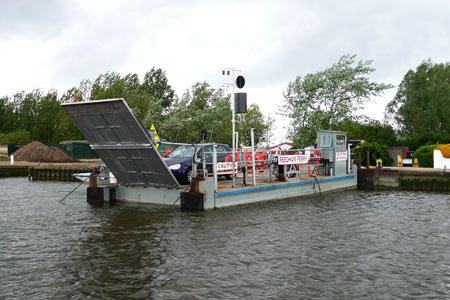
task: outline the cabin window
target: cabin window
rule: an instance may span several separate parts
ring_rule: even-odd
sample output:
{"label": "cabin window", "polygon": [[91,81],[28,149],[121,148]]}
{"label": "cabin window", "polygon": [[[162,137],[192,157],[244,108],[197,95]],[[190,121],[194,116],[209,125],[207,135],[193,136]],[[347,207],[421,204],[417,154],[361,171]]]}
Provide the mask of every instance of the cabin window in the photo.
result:
{"label": "cabin window", "polygon": [[344,135],[336,135],[336,145],[345,145],[346,141],[346,136]]}
{"label": "cabin window", "polygon": [[322,138],[321,143],[321,147],[331,147],[331,135],[323,135]]}

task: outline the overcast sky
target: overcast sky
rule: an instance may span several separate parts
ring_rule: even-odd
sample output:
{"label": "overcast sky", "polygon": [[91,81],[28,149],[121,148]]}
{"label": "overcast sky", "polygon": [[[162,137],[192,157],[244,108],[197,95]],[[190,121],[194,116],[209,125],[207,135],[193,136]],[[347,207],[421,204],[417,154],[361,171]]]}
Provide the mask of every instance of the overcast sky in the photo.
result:
{"label": "overcast sky", "polygon": [[[357,59],[372,60],[376,70],[371,76],[372,80],[398,85],[406,72],[429,58],[435,63],[450,62],[450,1],[446,0],[386,0],[348,1],[344,0],[308,1],[190,1],[186,0],[134,1],[109,0],[45,1],[0,0],[0,96],[11,95],[20,90],[30,91],[36,88],[47,89],[54,88],[61,93],[87,79],[93,79],[109,70],[122,74],[137,73],[141,77],[154,66],[165,70],[170,83],[179,96],[197,81],[208,81],[215,89],[231,79],[221,75],[223,67],[232,67],[240,70],[245,77],[249,103],[258,103],[264,114],[276,117],[278,140],[282,141],[287,122],[275,114],[283,100],[283,91],[296,76],[314,73],[332,65],[344,54],[357,54]],[[383,97],[371,100],[364,112],[371,117],[382,120],[385,105],[397,91],[395,87]]]}

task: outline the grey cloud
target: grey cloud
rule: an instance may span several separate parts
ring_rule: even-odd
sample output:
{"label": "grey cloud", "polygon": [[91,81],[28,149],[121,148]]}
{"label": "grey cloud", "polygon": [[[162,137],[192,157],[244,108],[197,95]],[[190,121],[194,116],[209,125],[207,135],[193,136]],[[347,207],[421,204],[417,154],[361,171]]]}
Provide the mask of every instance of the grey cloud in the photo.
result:
{"label": "grey cloud", "polygon": [[263,86],[275,81],[282,82],[295,80],[295,76],[318,71],[337,61],[342,54],[358,54],[357,59],[374,60],[373,65],[377,70],[372,76],[379,81],[392,76],[400,79],[409,69],[414,68],[423,60],[431,58],[448,60],[448,52],[450,41],[445,37],[450,36],[450,23],[448,17],[450,13],[450,6],[441,2],[413,1],[393,2],[389,1],[361,1],[354,4],[354,1],[329,1],[308,5],[317,14],[318,22],[313,29],[313,34],[305,33],[303,20],[294,17],[296,11],[301,13],[302,5],[293,5],[280,12],[280,15],[273,20],[273,28],[277,18],[280,26],[270,34],[271,40],[275,41],[280,31],[285,26],[298,28],[290,38],[283,41],[283,45],[278,53],[272,53],[270,57],[261,57],[261,62],[253,66],[251,71],[255,77],[255,81]]}
{"label": "grey cloud", "polygon": [[30,38],[34,38],[37,36],[42,39],[47,39],[59,32],[66,22],[70,22],[71,18],[76,18],[77,11],[73,9],[73,1],[67,1],[50,0],[42,1],[32,1],[19,0],[15,1],[3,1],[0,5],[0,38],[4,39],[18,36],[22,36]]}

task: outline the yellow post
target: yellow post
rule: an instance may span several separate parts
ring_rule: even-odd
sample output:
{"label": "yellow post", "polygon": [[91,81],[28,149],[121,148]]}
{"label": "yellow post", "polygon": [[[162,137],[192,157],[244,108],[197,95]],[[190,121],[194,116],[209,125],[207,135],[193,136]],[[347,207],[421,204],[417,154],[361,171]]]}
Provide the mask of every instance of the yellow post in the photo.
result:
{"label": "yellow post", "polygon": [[398,167],[402,167],[403,166],[402,157],[401,155],[398,155]]}
{"label": "yellow post", "polygon": [[380,158],[376,160],[376,167],[378,168],[382,168],[382,159]]}
{"label": "yellow post", "polygon": [[152,124],[150,130],[152,132],[152,136],[156,144],[155,148],[158,149],[158,147],[160,143],[160,139],[157,132],[155,127],[154,124]]}
{"label": "yellow post", "polygon": [[418,160],[419,159],[415,158],[414,161],[413,167],[419,167]]}

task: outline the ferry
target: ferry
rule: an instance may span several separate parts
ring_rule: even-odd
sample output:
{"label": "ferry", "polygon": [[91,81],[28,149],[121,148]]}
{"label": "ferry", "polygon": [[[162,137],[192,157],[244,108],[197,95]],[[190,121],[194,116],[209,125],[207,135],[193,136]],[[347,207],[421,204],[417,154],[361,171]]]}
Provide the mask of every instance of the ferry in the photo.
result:
{"label": "ferry", "polygon": [[[230,153],[226,153],[230,159],[224,162],[218,162],[217,157],[224,154],[212,146],[212,152],[202,154],[213,159],[209,160],[195,152],[192,158],[192,182],[188,185],[181,185],[156,149],[156,142],[123,98],[93,101],[65,103],[61,105],[102,160],[115,181],[99,181],[100,171],[90,174],[87,195],[88,202],[95,204],[112,201],[178,206],[183,210],[192,210],[199,211],[257,202],[282,199],[333,192],[357,187],[357,167],[351,164],[350,149],[347,145],[346,133],[341,131],[317,130],[317,146],[304,149],[282,151],[251,148],[234,150],[235,157]],[[208,169],[213,172],[202,172]]]}

